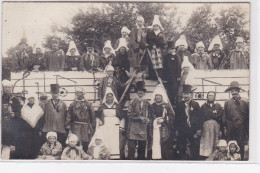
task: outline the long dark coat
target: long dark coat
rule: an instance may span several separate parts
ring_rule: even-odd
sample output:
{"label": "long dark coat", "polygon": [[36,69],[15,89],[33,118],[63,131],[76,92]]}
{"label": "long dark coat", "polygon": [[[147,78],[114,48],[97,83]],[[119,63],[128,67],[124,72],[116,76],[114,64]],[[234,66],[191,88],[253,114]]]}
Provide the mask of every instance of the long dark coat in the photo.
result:
{"label": "long dark coat", "polygon": [[240,98],[239,97],[237,101],[232,98],[225,102],[224,109],[223,121],[225,126],[227,127],[227,131],[228,139],[231,140],[236,140],[240,146],[243,145],[247,144],[249,135],[249,104],[247,100]]}
{"label": "long dark coat", "polygon": [[178,78],[181,78],[181,61],[178,55],[177,54],[173,55],[168,53],[164,58],[163,71],[163,77],[167,82],[167,93],[172,104],[174,104],[175,101],[177,96],[178,88]]}
{"label": "long dark coat", "polygon": [[[21,112],[22,106],[20,103],[19,99],[11,94],[4,93],[2,96],[2,114],[1,118],[2,122],[2,133],[1,138],[2,136],[1,142],[2,140],[2,145],[15,145],[17,133],[19,130],[19,126],[21,118]],[[10,111],[14,112],[15,116],[11,118]]]}
{"label": "long dark coat", "polygon": [[[193,100],[189,102],[190,111],[189,109],[191,127],[188,126],[187,120],[187,116],[185,110],[185,102],[183,101],[178,104],[177,105],[175,121],[175,126],[179,134],[178,135],[178,141],[179,139],[181,144],[180,151],[180,153],[181,151],[183,156],[186,151],[189,147],[190,153],[187,158],[183,158],[186,159],[197,159],[197,158],[199,154],[200,140],[199,136],[198,138],[194,138],[194,136],[197,132],[197,130],[201,130],[202,128],[202,117],[200,113],[200,108],[199,104],[195,101],[194,102]],[[187,147],[187,141],[191,145]]]}

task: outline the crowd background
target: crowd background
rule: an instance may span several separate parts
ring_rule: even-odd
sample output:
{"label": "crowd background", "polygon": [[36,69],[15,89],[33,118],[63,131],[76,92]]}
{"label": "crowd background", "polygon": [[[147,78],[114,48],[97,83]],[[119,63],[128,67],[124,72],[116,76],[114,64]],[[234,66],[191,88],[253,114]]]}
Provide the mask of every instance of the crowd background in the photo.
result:
{"label": "crowd background", "polygon": [[[146,26],[151,25],[154,15],[159,15],[161,23],[164,27],[165,38],[176,41],[180,35],[185,35],[192,54],[196,44],[200,41],[204,42],[206,49],[216,34],[219,35],[222,41],[224,54],[228,55],[229,51],[235,47],[235,42],[237,37],[243,37],[245,41],[245,48],[249,50],[249,22],[248,11],[244,10],[239,4],[233,4],[216,12],[214,8],[214,4],[204,4],[198,8],[194,9],[186,24],[182,24],[180,16],[183,14],[176,14],[177,9],[166,3],[104,3],[101,8],[96,7],[86,10],[80,10],[73,16],[69,26],[67,27],[63,27],[53,23],[52,31],[43,41],[43,45],[47,50],[51,48],[51,42],[54,37],[60,41],[60,46],[64,52],[67,52],[70,40],[74,40],[78,49],[80,54],[87,51],[84,43],[86,39],[93,39],[97,45],[97,52],[102,51],[104,41],[109,40],[114,44],[121,34],[121,29],[124,25],[130,29],[135,25],[135,19],[139,14],[144,17]],[[18,68],[13,65],[12,61],[14,57],[14,53],[18,46],[13,46],[2,54],[3,73],[2,74],[3,78],[10,78],[10,71],[18,71]],[[27,47],[29,54],[33,52],[34,44]],[[24,33],[25,35],[30,33]]]}

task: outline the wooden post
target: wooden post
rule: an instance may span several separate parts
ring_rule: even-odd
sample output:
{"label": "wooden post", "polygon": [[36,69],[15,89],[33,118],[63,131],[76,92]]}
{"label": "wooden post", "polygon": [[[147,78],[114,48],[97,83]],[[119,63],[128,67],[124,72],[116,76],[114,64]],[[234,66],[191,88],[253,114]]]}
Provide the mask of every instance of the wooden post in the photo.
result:
{"label": "wooden post", "polygon": [[[130,87],[130,86],[132,83],[135,77],[137,70],[138,69],[135,69],[132,76],[128,81],[129,82],[126,87],[119,101],[119,104],[121,104],[124,98]],[[147,49],[144,51],[144,53],[139,62],[139,67],[146,53]]]}

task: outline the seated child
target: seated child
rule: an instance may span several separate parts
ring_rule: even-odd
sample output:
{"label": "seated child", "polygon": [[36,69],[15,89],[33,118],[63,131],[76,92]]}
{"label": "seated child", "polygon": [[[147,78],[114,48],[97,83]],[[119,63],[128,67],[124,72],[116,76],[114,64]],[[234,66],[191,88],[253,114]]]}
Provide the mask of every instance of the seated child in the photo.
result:
{"label": "seated child", "polygon": [[52,132],[48,132],[46,136],[47,140],[48,141],[44,143],[41,148],[39,154],[37,158],[37,160],[59,160],[62,152],[62,145],[57,140],[57,134],[58,133],[50,131]]}
{"label": "seated child", "polygon": [[72,134],[70,134],[67,139],[66,144],[68,144],[68,148],[67,146],[63,151],[61,156],[61,160],[91,160],[92,158],[84,152],[82,148],[78,146],[77,145],[78,141],[78,137],[76,135]]}
{"label": "seated child", "polygon": [[102,137],[99,135],[97,135],[93,144],[90,144],[90,146],[87,153],[89,155],[94,159],[92,160],[109,160],[110,158],[110,154],[108,150],[104,144],[103,145]]}
{"label": "seated child", "polygon": [[231,141],[228,142],[227,152],[227,156],[228,160],[234,161],[237,160],[241,160],[241,154],[238,152],[240,152],[240,148],[235,140]]}
{"label": "seated child", "polygon": [[205,160],[208,161],[218,160],[220,161],[227,160],[227,142],[224,140],[219,140],[218,146],[216,147],[218,147],[217,150],[216,150]]}

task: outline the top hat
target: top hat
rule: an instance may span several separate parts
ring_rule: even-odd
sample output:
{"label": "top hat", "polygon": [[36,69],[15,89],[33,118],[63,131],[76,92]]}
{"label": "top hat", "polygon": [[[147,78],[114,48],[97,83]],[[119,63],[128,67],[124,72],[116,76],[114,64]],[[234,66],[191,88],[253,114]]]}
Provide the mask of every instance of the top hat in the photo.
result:
{"label": "top hat", "polygon": [[228,92],[232,90],[233,89],[243,90],[244,91],[240,86],[240,85],[237,81],[233,81],[229,84],[231,85],[224,91],[227,92]]}
{"label": "top hat", "polygon": [[183,85],[183,93],[189,93],[194,91],[197,89],[193,89],[191,85]]}
{"label": "top hat", "polygon": [[145,82],[143,81],[138,81],[136,84],[136,91],[140,90],[145,91],[146,91],[145,86]]}
{"label": "top hat", "polygon": [[167,46],[168,49],[173,48],[175,48],[175,42],[173,41],[168,41],[168,48]]}
{"label": "top hat", "polygon": [[60,93],[59,92],[59,84],[50,84],[51,92],[51,93],[56,94]]}
{"label": "top hat", "polygon": [[29,45],[27,43],[27,39],[26,38],[22,38],[19,44],[19,45],[24,44]]}

